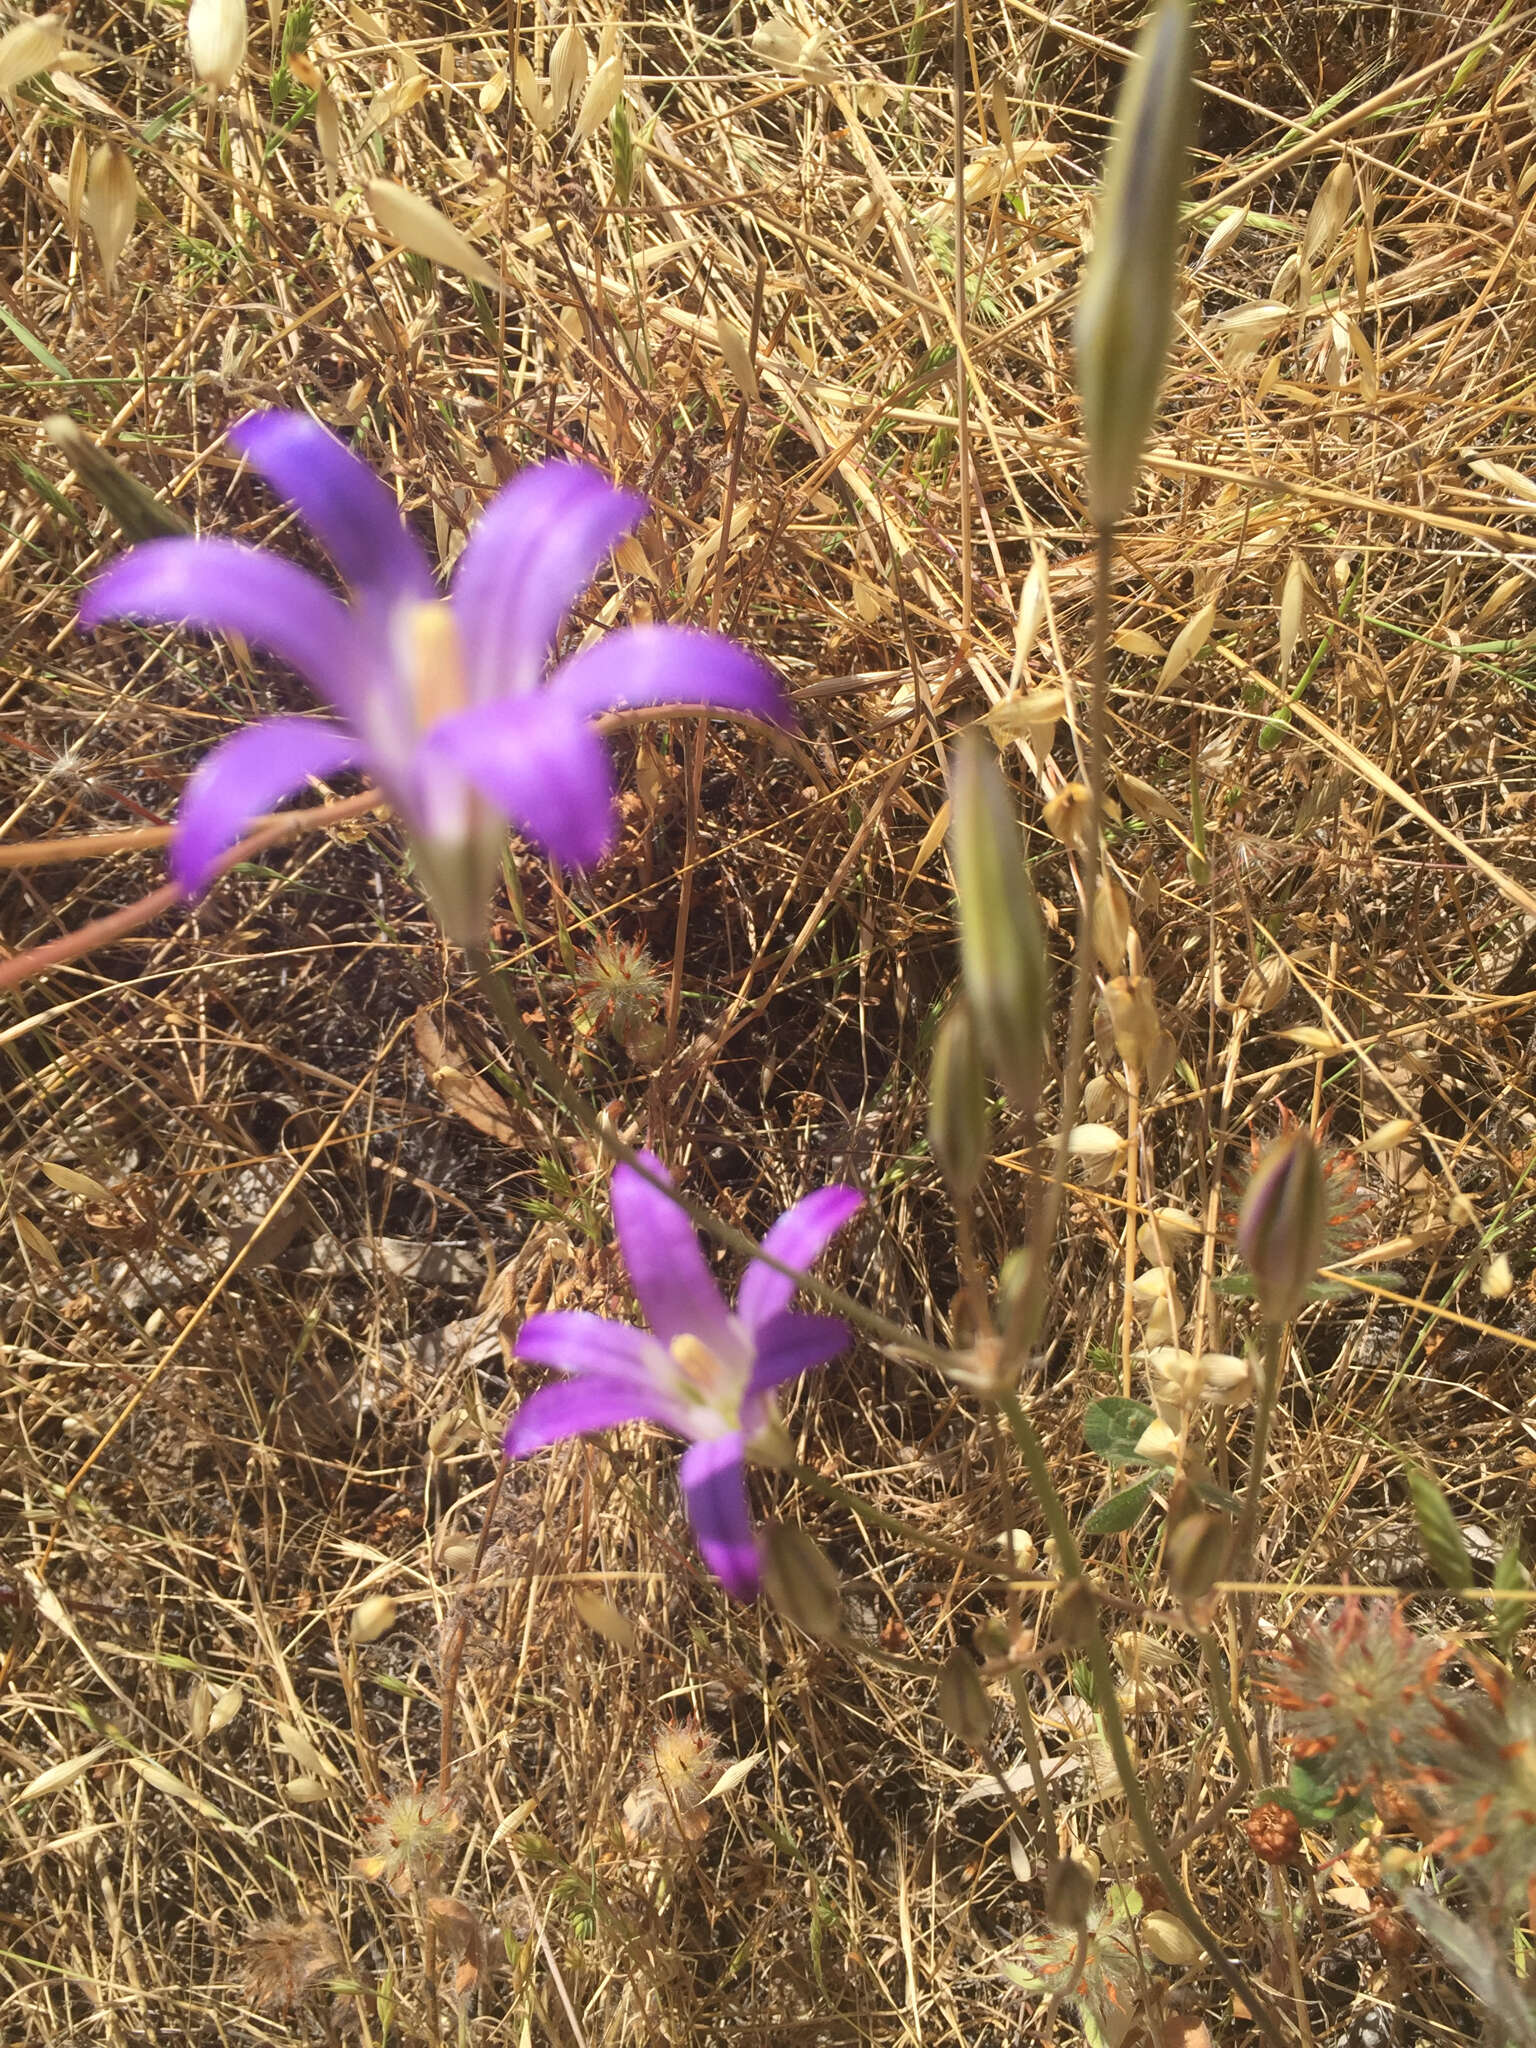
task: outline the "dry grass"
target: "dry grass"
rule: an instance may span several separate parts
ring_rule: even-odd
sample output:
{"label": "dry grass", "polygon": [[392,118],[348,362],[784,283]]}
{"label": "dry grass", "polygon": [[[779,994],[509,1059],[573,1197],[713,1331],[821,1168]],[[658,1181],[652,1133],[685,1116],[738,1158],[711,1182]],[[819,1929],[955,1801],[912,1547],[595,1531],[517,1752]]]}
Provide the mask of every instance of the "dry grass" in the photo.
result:
{"label": "dry grass", "polygon": [[[814,1647],[770,1612],[728,1607],[703,1576],[676,1511],[671,1448],[637,1431],[501,1471],[498,1427],[535,1377],[506,1360],[498,1320],[555,1300],[625,1309],[599,1172],[556,1147],[521,1097],[435,1088],[410,1030],[425,1005],[469,1065],[491,1066],[491,1024],[421,907],[391,821],[367,812],[258,856],[192,917],[176,912],[6,998],[6,1290],[0,2034],[19,2041],[966,2042],[1035,2038],[1036,2012],[995,1958],[1040,1921],[1039,1862],[933,1713],[928,1680]],[[350,433],[446,555],[498,476],[547,450],[580,453],[651,492],[658,511],[591,614],[691,616],[771,652],[804,711],[805,747],[780,754],[728,728],[638,731],[624,850],[583,889],[525,862],[501,934],[547,1042],[731,1220],[759,1226],[810,1182],[849,1174],[873,1197],[835,1277],[939,1342],[953,1330],[954,1228],[923,1137],[926,1046],[955,969],[940,825],[942,740],[961,717],[1085,673],[1091,598],[1066,321],[1129,5],[973,9],[966,148],[994,171],[967,215],[970,518],[956,460],[948,17],[864,0],[755,50],[742,10],[506,10],[541,87],[564,22],[622,50],[632,164],[564,113],[541,134],[514,86],[502,12],[432,3],[254,8],[251,69],[222,109],[191,99],[177,10],[78,0],[70,36],[93,60],[0,108],[4,840],[158,826],[209,740],[291,689],[232,650],[141,631],[75,637],[79,587],[121,537],[39,428],[62,408],[200,529],[273,537],[281,520],[220,439],[254,405],[303,404]],[[1247,222],[1189,273],[1181,340],[1149,480],[1117,566],[1110,746],[1125,816],[1110,840],[1181,1064],[1138,1118],[1138,1195],[1211,1219],[1204,1281],[1225,1270],[1226,1185],[1283,1106],[1351,1145],[1395,1117],[1405,1131],[1361,1167],[1360,1265],[1395,1270],[1302,1326],[1276,1433],[1261,1552],[1268,1628],[1346,1579],[1426,1585],[1391,1446],[1420,1456],[1474,1530],[1519,1526],[1531,1478],[1533,901],[1530,534],[1536,473],[1531,420],[1532,38],[1522,13],[1480,63],[1457,59],[1489,8],[1209,7],[1192,257],[1238,194]],[[1383,2002],[1414,2039],[1476,2032],[1455,1982],[1362,1943],[1358,1902],[1257,1866],[1234,1813],[1199,1831],[1232,1770],[1146,1528],[1091,1546],[1127,1617],[1173,1648],[1133,1722],[1154,1806],[1228,1944],[1323,2040]],[[1016,1521],[1043,1540],[968,1397],[866,1347],[797,1400],[790,1419],[806,1462],[940,1540],[986,1550]],[[1078,1521],[1106,1486],[1079,1428],[1086,1403],[1121,1386],[1123,1184],[1074,1191],[1033,1410]],[[831,1547],[859,1630],[899,1658],[936,1663],[997,1609],[998,1589],[777,1477],[759,1488]],[[44,944],[155,887],[159,853],[142,844],[5,873],[5,946]],[[649,945],[673,1048],[651,1073],[578,1025],[575,985],[597,930]],[[506,276],[504,297],[393,251],[356,197],[380,170],[433,197]],[[112,295],[68,204],[71,168],[108,136],[127,145],[145,197]],[[1012,745],[1064,987],[1075,879],[1040,810],[1076,769],[1070,717],[1046,758]],[[455,1809],[439,1872],[389,1888],[363,1815],[442,1782]],[[697,1812],[645,1783],[662,1730],[690,1718],[748,1771]],[[1047,1747],[1092,1762],[1079,1674],[1053,1653],[1032,1684]],[[982,1193],[981,1245],[995,1263],[1022,1234],[1026,1152],[1005,1145]],[[1244,2038],[1219,1982],[1163,1972],[1160,2007]],[[306,47],[338,109],[344,154],[329,174],[293,52]],[[1118,1807],[1079,1766],[1057,1816],[1087,1846]],[[1348,213],[1320,228],[1299,313],[1295,268],[1316,194],[1347,163]],[[1250,967],[1278,951],[1291,973],[1278,1008],[1233,1012]],[[1246,1310],[1193,1287],[1209,1342],[1240,1348]],[[1211,602],[1210,639],[1180,675],[1158,655]],[[1286,579],[1306,593],[1288,677],[1279,650]],[[1245,356],[1229,316],[1288,299]],[[394,1598],[395,1627],[354,1643],[359,1603]],[[1485,1301],[1477,1281],[1495,1251],[1512,1259],[1514,1294]],[[1098,1114],[1126,1114],[1102,1045]]]}

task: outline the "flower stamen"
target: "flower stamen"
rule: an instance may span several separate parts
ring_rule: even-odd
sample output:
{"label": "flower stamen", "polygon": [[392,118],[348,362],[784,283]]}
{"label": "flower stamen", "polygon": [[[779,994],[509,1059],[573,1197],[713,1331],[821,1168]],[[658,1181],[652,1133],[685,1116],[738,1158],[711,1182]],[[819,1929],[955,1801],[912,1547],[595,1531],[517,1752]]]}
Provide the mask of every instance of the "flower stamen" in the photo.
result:
{"label": "flower stamen", "polygon": [[405,670],[418,732],[423,734],[444,719],[467,708],[468,696],[460,634],[449,605],[440,599],[413,603],[405,609],[401,633],[405,644]]}

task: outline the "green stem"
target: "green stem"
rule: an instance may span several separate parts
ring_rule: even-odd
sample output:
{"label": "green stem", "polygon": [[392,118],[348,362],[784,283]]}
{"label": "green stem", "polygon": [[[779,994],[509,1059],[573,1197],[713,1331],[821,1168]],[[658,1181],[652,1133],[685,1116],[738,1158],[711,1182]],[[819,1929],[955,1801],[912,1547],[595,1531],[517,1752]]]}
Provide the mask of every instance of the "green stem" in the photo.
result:
{"label": "green stem", "polygon": [[1077,1605],[1086,1611],[1088,1623],[1083,1646],[1093,1678],[1094,1699],[1125,1798],[1148,1861],[1174,1911],[1207,1952],[1211,1964],[1250,2012],[1274,2048],[1287,2048],[1287,2037],[1278,2015],[1243,1970],[1226,1958],[1219,1938],[1196,1908],[1166,1851],[1147,1800],[1121,1715],[1111,1654],[1098,1616],[1096,1594],[1084,1579],[1082,1561],[1064,1505],[1051,1477],[1040,1439],[1016,1395],[1005,1392],[998,1397],[1024,1461],[1031,1488],[1053,1538],[1064,1583],[1077,1586],[1090,1597]]}
{"label": "green stem", "polygon": [[1277,1403],[1281,1366],[1282,1325],[1267,1321],[1263,1328],[1262,1377],[1255,1414],[1247,1483],[1233,1560],[1232,1576],[1236,1578],[1252,1577],[1252,1555],[1257,1539],[1262,1506],[1262,1490],[1273,1417]]}
{"label": "green stem", "polygon": [[1097,530],[1094,627],[1088,733],[1089,812],[1081,862],[1083,901],[1077,928],[1059,1117],[1048,1186],[1036,1211],[1030,1236],[1029,1268],[1017,1307],[1010,1314],[1003,1347],[1003,1365],[1016,1372],[1034,1348],[1044,1316],[1048,1292],[1048,1264],[1064,1199],[1071,1136],[1081,1102],[1082,1070],[1090,1031],[1095,972],[1092,920],[1101,862],[1102,823],[1105,789],[1105,730],[1107,710],[1107,662],[1111,572],[1114,549],[1113,527],[1107,526]]}

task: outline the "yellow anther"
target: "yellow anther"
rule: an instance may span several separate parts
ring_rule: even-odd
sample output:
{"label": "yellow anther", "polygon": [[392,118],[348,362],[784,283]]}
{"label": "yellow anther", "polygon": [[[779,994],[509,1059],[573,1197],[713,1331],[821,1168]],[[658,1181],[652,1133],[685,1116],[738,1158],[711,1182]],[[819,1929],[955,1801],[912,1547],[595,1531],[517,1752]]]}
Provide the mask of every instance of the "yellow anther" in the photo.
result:
{"label": "yellow anther", "polygon": [[440,720],[466,708],[468,700],[460,638],[451,609],[445,601],[432,600],[410,604],[402,621],[408,679],[419,732],[426,732]]}
{"label": "yellow anther", "polygon": [[724,1378],[724,1368],[715,1353],[698,1337],[685,1332],[673,1338],[669,1346],[670,1355],[686,1379],[703,1393],[713,1395],[720,1389]]}

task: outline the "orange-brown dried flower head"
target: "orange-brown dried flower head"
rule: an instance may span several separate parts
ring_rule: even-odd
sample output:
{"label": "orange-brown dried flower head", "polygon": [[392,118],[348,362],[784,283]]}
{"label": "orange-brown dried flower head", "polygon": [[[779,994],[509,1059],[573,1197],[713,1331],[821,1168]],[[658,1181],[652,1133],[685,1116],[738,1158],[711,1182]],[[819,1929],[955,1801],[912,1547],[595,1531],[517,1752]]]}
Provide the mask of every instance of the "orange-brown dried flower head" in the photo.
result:
{"label": "orange-brown dried flower head", "polygon": [[1299,1860],[1302,1848],[1300,1823],[1294,1812],[1274,1800],[1252,1809],[1244,1825],[1250,1847],[1259,1861],[1279,1867]]}

